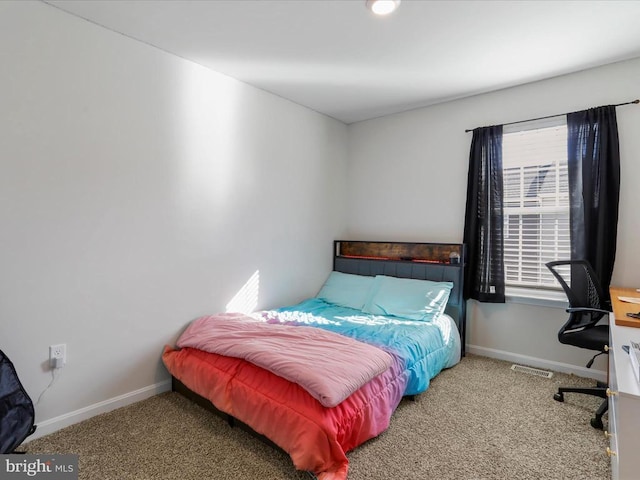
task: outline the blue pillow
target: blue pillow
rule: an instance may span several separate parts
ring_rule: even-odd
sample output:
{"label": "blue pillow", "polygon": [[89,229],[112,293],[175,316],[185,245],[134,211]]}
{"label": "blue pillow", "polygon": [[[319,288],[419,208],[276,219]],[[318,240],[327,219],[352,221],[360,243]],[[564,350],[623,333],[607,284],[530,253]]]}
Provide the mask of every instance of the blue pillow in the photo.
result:
{"label": "blue pillow", "polygon": [[359,310],[362,310],[374,283],[374,277],[349,274],[333,271],[329,276],[322,288],[316,297],[330,303]]}
{"label": "blue pillow", "polygon": [[443,313],[447,303],[453,283],[449,282],[439,282],[391,277],[379,275],[375,277],[374,284],[369,297],[363,309],[365,313],[400,317],[420,321],[432,321]]}

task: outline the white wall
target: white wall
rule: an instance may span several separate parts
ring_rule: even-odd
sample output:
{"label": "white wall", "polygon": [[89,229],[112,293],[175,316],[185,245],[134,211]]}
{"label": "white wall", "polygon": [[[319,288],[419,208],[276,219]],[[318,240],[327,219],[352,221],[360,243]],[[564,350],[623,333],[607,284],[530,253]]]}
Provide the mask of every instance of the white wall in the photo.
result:
{"label": "white wall", "polygon": [[[445,242],[462,242],[468,163],[471,135],[465,129],[579,110],[586,108],[629,101],[639,97],[640,59],[637,59],[540,82],[349,125],[349,238]],[[583,366],[591,355],[590,351],[559,345],[556,332],[567,317],[563,310],[519,304],[491,305],[470,301],[469,306],[467,342],[478,352],[495,356],[514,357]],[[625,106],[617,109],[619,128],[622,172],[617,255],[612,284],[640,287],[640,216],[638,212],[640,201],[640,106]],[[593,367],[604,371],[607,361],[601,358]]]}
{"label": "white wall", "polygon": [[258,308],[295,302],[314,293],[331,269],[331,242],[345,233],[346,126],[325,116],[77,18],[39,2],[0,2],[0,163],[0,346],[12,359],[29,394],[36,399],[52,378],[47,366],[49,344],[67,343],[68,363],[36,409],[40,424],[70,416],[70,422],[105,407],[102,403],[162,384],[169,378],[160,361],[163,344],[172,343],[184,326],[196,316],[221,311],[257,270],[260,278]]}

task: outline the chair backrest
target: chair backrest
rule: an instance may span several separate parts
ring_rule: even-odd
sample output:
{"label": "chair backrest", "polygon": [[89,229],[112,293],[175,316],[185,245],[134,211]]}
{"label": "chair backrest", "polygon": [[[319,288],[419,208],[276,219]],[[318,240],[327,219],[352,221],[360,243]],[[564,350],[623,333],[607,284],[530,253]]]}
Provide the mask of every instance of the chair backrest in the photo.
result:
{"label": "chair backrest", "polygon": [[[568,299],[570,308],[589,308],[605,310],[611,310],[597,277],[589,262],[585,260],[569,260],[565,261],[555,261],[545,264],[561,285]],[[592,327],[606,314],[599,312],[585,312],[581,313],[572,313],[569,319],[562,328],[560,333],[570,330],[581,330]]]}

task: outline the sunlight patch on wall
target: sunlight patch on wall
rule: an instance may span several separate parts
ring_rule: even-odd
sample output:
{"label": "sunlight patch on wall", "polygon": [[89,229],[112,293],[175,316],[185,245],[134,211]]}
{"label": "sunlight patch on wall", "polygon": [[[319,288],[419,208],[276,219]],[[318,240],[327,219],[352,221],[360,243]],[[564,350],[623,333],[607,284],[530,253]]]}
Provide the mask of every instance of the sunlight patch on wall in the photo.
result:
{"label": "sunlight patch on wall", "polygon": [[259,287],[259,270],[257,270],[247,281],[226,306],[226,313],[235,312],[247,314],[252,313],[256,308],[258,303]]}
{"label": "sunlight patch on wall", "polygon": [[229,201],[229,195],[233,188],[236,175],[237,155],[237,147],[243,142],[238,117],[243,87],[239,82],[197,65],[187,65],[184,70],[180,91],[179,108],[175,115],[176,129],[179,133],[178,156],[180,160],[179,181],[181,195],[188,199],[188,204],[192,206],[194,201],[206,209],[207,206],[226,205]]}

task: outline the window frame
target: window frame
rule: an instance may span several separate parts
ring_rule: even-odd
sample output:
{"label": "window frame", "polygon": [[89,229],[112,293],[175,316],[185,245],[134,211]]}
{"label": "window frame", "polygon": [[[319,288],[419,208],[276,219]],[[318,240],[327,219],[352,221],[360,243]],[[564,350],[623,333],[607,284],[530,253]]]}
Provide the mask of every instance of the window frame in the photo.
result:
{"label": "window frame", "polygon": [[[506,265],[505,267],[505,298],[507,302],[518,303],[559,308],[566,308],[568,302],[566,296],[559,285],[554,287],[541,285],[537,286],[514,285],[509,283],[506,277]],[[530,130],[535,130],[566,125],[566,116],[559,116],[545,119],[531,121],[514,123],[503,127],[503,135]],[[505,230],[502,237],[506,240],[507,231]],[[503,171],[506,167],[503,155]],[[567,214],[569,211],[569,207],[567,204],[566,208]],[[507,214],[503,213],[507,222]],[[505,200],[503,197],[503,211]]]}

